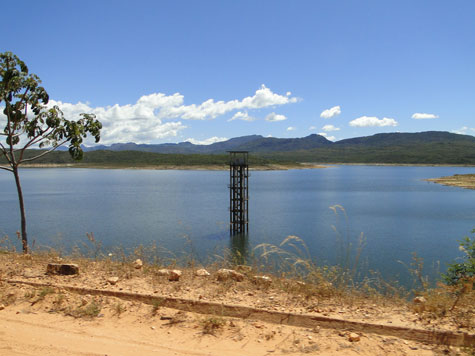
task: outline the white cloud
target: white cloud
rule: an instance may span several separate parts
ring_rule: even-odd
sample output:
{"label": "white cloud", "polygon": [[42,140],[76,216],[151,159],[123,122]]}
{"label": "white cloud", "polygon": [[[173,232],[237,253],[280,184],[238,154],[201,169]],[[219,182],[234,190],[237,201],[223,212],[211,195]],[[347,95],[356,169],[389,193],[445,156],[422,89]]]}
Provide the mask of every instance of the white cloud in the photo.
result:
{"label": "white cloud", "polygon": [[209,145],[218,142],[227,141],[228,139],[229,138],[221,137],[217,137],[216,136],[203,140],[198,140],[191,138],[186,139],[185,142],[189,142],[196,145]]}
{"label": "white cloud", "polygon": [[351,121],[350,121],[349,125],[355,127],[372,127],[379,126],[377,127],[392,126],[396,126],[399,124],[398,123],[395,119],[391,118],[385,118],[379,119],[376,117],[374,117],[363,116],[358,118]]}
{"label": "white cloud", "polygon": [[296,129],[297,128],[291,126],[287,128],[287,131],[295,131]]}
{"label": "white cloud", "polygon": [[[68,119],[79,119],[79,114],[84,112],[95,114],[98,120],[102,122],[103,128],[101,135],[101,144],[107,144],[123,142],[149,143],[163,138],[176,137],[180,131],[184,130],[187,126],[180,121],[164,122],[164,120],[199,120],[212,119],[235,110],[240,110],[232,118],[250,121],[252,119],[245,110],[258,109],[297,102],[299,99],[295,97],[290,97],[290,94],[282,95],[274,93],[263,84],[252,96],[245,97],[241,100],[217,101],[209,99],[199,104],[184,105],[184,96],[178,93],[168,95],[161,93],[155,93],[143,96],[133,104],[107,106],[103,107],[93,107],[89,104],[79,102],[75,104],[50,100],[49,105],[58,105]],[[269,121],[276,121],[285,120],[285,116],[273,113],[268,116]],[[88,139],[85,144],[93,144]]]}
{"label": "white cloud", "polygon": [[440,117],[434,114],[424,113],[415,113],[412,115],[412,119],[435,119]]}
{"label": "white cloud", "polygon": [[[149,143],[155,140],[177,136],[179,132],[187,127],[181,121],[167,122],[163,122],[159,114],[155,112],[156,105],[173,105],[175,97],[166,97],[153,94],[149,96],[140,98],[134,106],[129,104],[121,106],[117,104],[113,106],[101,107],[93,107],[81,102],[74,104],[51,100],[48,105],[58,105],[63,112],[66,118],[75,120],[79,118],[79,114],[84,112],[95,114],[97,119],[102,123],[103,127],[101,134],[101,144],[108,144],[121,142]],[[91,139],[87,139],[86,145],[94,143]]]}
{"label": "white cloud", "polygon": [[314,126],[310,126],[309,129],[311,131],[315,130],[317,128]]}
{"label": "white cloud", "polygon": [[465,135],[474,135],[475,133],[475,128],[471,128],[467,126],[464,126],[457,130],[454,130],[450,131],[453,133]]}
{"label": "white cloud", "polygon": [[327,119],[331,118],[340,114],[341,113],[341,109],[340,106],[335,106],[331,108],[324,110],[320,115],[320,117]]}
{"label": "white cloud", "polygon": [[317,134],[323,136],[326,138],[331,141],[335,141],[336,137],[335,139],[335,136],[330,136],[326,133],[324,132],[319,133]]}
{"label": "white cloud", "polygon": [[274,111],[266,116],[265,120],[271,122],[283,121],[287,119],[286,116],[280,114],[276,114]]}
{"label": "white cloud", "polygon": [[251,122],[257,120],[253,117],[249,116],[249,115],[247,112],[243,112],[239,111],[235,113],[232,118],[227,121],[241,120]]}
{"label": "white cloud", "polygon": [[338,131],[341,129],[337,127],[336,127],[333,125],[324,125],[322,128],[322,130],[328,132],[334,131]]}

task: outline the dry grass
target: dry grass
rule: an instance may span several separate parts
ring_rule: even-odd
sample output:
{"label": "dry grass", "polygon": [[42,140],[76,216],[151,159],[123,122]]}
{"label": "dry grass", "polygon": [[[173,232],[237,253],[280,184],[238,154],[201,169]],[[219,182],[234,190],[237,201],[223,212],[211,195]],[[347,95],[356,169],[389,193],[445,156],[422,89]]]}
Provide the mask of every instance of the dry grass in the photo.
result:
{"label": "dry grass", "polygon": [[92,301],[92,302],[81,305],[75,308],[67,308],[65,311],[65,315],[71,316],[75,318],[79,318],[92,319],[99,316],[100,312],[101,312],[102,306],[101,304],[95,301]]}
{"label": "dry grass", "polygon": [[200,326],[201,324],[203,334],[215,335],[219,330],[223,328],[225,324],[225,320],[221,318],[212,316],[213,317],[208,317],[200,321]]}

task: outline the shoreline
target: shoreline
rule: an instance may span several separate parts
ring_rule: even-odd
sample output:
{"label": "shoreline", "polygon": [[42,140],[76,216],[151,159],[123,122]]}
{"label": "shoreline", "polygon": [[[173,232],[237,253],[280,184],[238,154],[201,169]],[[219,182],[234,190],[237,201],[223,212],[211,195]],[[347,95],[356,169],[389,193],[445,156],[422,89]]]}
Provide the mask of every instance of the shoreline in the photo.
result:
{"label": "shoreline", "polygon": [[[141,170],[185,170],[208,171],[225,171],[229,170],[229,165],[170,165],[166,164],[162,165],[148,165],[132,166],[126,165],[122,166],[118,165],[102,165],[80,164],[73,164],[69,163],[67,164],[34,164],[22,165],[21,168],[77,168],[100,169],[118,169]],[[271,171],[297,169],[316,169],[327,168],[327,166],[309,163],[302,163],[300,164],[274,164],[250,166],[248,170],[255,171]]]}
{"label": "shoreline", "polygon": [[[159,165],[108,165],[75,163],[55,164],[47,164],[36,163],[21,165],[20,168],[77,168],[100,169],[120,169],[143,170],[185,170],[208,171],[228,171],[229,165],[211,165],[207,164],[199,165],[173,165],[169,164]],[[314,169],[329,168],[333,166],[377,166],[400,167],[475,167],[475,165],[449,164],[428,164],[382,163],[340,163],[336,162],[328,163],[324,163],[302,162],[303,163],[283,164],[278,163],[265,165],[250,165],[249,170],[254,171],[272,171],[298,169]],[[435,180],[441,180],[449,177],[442,177],[440,178],[427,179],[427,181],[433,181],[439,183]]]}

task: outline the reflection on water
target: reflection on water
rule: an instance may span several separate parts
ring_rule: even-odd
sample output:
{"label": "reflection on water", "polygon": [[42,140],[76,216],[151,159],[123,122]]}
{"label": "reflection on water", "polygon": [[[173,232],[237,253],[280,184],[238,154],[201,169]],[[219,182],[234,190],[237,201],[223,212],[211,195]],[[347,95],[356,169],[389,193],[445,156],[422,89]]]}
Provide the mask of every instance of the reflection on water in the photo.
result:
{"label": "reflection on water", "polygon": [[230,233],[230,246],[231,256],[232,262],[240,265],[244,265],[248,261],[249,255],[249,241],[247,233],[240,233],[234,234]]}

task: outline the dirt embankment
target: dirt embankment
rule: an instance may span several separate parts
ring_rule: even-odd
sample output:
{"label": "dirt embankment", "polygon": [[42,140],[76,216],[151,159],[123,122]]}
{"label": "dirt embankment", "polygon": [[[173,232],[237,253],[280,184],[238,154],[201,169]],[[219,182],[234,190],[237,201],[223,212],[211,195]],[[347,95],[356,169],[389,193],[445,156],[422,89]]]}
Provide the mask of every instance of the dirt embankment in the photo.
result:
{"label": "dirt embankment", "polygon": [[[160,266],[142,265],[138,266],[128,262],[120,263],[108,261],[74,260],[80,271],[79,275],[62,276],[45,274],[47,262],[66,262],[50,256],[33,256],[25,257],[10,253],[0,253],[0,355],[267,355],[463,355],[465,350],[459,346],[474,332],[473,308],[465,309],[466,302],[460,301],[456,311],[439,317],[427,315],[428,309],[420,303],[415,305],[396,298],[383,298],[379,295],[347,294],[337,290],[329,284],[314,286],[301,282],[272,276],[268,278],[255,278],[259,273],[246,266],[236,268],[240,273],[237,277],[219,278],[218,268],[207,268],[211,275],[198,275],[197,268],[183,270],[181,277],[174,281]],[[421,303],[431,307],[431,299]],[[469,319],[462,322],[462,315]]]}

